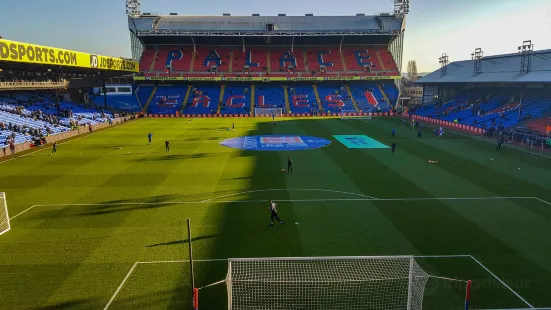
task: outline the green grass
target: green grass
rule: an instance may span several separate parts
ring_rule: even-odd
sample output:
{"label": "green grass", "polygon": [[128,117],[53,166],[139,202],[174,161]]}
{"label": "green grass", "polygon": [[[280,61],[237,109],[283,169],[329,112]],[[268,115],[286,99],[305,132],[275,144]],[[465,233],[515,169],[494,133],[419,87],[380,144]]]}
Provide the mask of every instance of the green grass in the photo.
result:
{"label": "green grass", "polygon": [[[282,121],[274,129],[268,119],[144,119],[61,144],[55,157],[44,150],[0,164],[0,190],[7,193],[9,212],[12,217],[34,205],[38,205],[12,220],[12,230],[0,237],[0,309],[49,308],[99,309],[105,306],[136,262],[187,260],[188,256],[185,219],[191,217],[194,259],[202,260],[242,257],[370,255],[472,255],[530,303],[538,307],[551,306],[551,205],[544,203],[551,200],[551,159],[504,147],[499,155],[494,152],[495,145],[449,133],[443,138],[432,137],[427,129],[424,138],[418,141],[415,132],[390,117],[367,121],[341,121],[337,119],[293,119]],[[185,262],[159,263],[137,264],[111,305],[112,309],[151,309],[184,308],[190,305],[189,265]],[[471,258],[418,259],[424,269],[434,275],[473,280],[472,308],[527,307],[521,301]],[[222,147],[218,142],[231,137],[261,134],[290,134],[315,136],[331,140],[332,144],[322,149],[281,153],[244,151]],[[425,302],[428,308],[461,309],[464,287],[430,281]],[[348,149],[331,137],[340,134],[363,134],[389,145],[392,127],[397,129],[397,153],[391,154],[390,149]],[[202,261],[195,264],[196,286],[200,287],[224,279],[228,270],[225,261]],[[200,309],[224,309],[227,302],[224,284],[201,290]],[[266,203],[236,201],[279,199],[280,216],[287,222],[284,227],[267,228],[268,215]],[[434,200],[387,200],[395,198],[432,198],[504,197],[499,199]],[[286,163],[287,156],[293,156],[295,174],[288,175],[279,171]],[[172,141],[170,154],[165,152],[163,141],[167,138]],[[154,132],[154,144],[147,145],[148,131]],[[223,196],[227,197],[194,204],[170,202],[196,202]],[[355,193],[384,199],[364,200]],[[235,120],[237,131],[226,130]],[[428,159],[439,160],[437,165],[427,164]],[[343,192],[316,191],[303,189],[323,189]],[[517,198],[513,197],[537,197],[542,200]]]}

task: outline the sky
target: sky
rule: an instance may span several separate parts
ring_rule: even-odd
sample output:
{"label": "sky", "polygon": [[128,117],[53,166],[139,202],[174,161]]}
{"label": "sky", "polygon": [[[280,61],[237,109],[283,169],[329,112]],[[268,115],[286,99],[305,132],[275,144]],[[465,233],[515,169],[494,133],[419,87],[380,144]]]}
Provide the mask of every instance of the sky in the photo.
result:
{"label": "sky", "polygon": [[[469,59],[473,49],[481,47],[485,55],[514,53],[524,40],[532,40],[536,50],[551,49],[551,0],[410,0],[410,13],[407,17],[402,71],[406,71],[407,60],[416,60],[419,72],[430,72],[439,68],[438,59],[443,53],[447,53],[451,61]],[[0,4],[0,10],[3,14],[0,20],[0,35],[6,39],[117,57],[131,57],[127,19],[125,15],[125,0],[46,0],[16,1],[2,0]],[[219,16],[223,13],[230,13],[235,16],[256,13],[263,15],[276,15],[281,12],[290,15],[303,15],[308,12],[318,16],[329,15],[354,15],[358,13],[374,14],[393,11],[393,0],[288,0],[266,1],[236,0],[185,1],[181,0],[142,0],[142,12],[170,13],[174,12],[184,15],[210,15]]]}

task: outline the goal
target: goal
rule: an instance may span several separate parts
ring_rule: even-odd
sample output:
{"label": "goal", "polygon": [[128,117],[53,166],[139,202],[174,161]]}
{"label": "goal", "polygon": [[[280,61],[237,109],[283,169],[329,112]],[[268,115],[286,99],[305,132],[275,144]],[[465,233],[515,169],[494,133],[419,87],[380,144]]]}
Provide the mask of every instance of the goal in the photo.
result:
{"label": "goal", "polygon": [[0,193],[0,235],[1,235],[9,231],[10,229],[9,215],[8,214],[7,203],[5,193],[1,192]]}
{"label": "goal", "polygon": [[463,282],[466,288],[465,309],[467,309],[470,292],[470,281],[466,281],[432,276],[425,272],[412,256],[382,256],[352,257],[259,258],[228,259],[228,273],[226,279],[206,287],[226,282],[228,297],[228,309],[235,310],[253,309],[258,310],[283,310],[292,309],[305,310],[309,309],[354,310],[374,309],[397,310],[419,310],[423,308],[423,302],[427,281],[431,278]]}
{"label": "goal", "polygon": [[352,113],[346,113],[346,111],[342,111],[344,112],[342,116],[341,115],[341,119],[346,120],[371,120],[372,118],[372,114],[371,112],[367,113],[362,113],[362,115],[352,115]]}
{"label": "goal", "polygon": [[270,116],[274,115],[279,117],[283,116],[283,109],[281,108],[255,108],[254,113],[255,116]]}

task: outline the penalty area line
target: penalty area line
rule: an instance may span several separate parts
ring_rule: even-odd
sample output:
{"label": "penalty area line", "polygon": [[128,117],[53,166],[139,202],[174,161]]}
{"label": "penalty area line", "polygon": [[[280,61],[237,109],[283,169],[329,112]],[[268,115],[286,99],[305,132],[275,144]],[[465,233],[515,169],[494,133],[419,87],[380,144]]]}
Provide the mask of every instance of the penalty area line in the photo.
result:
{"label": "penalty area line", "polygon": [[[275,202],[353,202],[386,201],[444,201],[448,200],[452,201],[457,200],[487,200],[516,199],[520,200],[525,199],[534,199],[551,206],[551,203],[537,197],[524,197],[520,196],[516,197],[498,197],[437,197],[415,198],[347,198],[325,199],[276,199]],[[214,200],[192,201],[172,201],[162,202],[110,203],[91,203],[57,204],[40,204],[34,205],[11,217],[10,221],[31,210],[36,207],[79,207],[112,206],[150,205],[186,205],[216,203],[223,203],[227,204],[234,203],[261,203],[267,201],[264,199],[259,199],[255,200]]]}
{"label": "penalty area line", "polygon": [[533,306],[527,301],[519,294],[515,291],[508,285],[496,275],[487,267],[483,264],[477,259],[474,256],[470,255],[470,258],[473,260],[487,272],[492,276],[506,288],[518,298],[531,309],[532,309],[536,308]]}
{"label": "penalty area line", "polygon": [[[147,264],[170,263],[189,263],[189,260],[165,260],[163,261],[149,261],[135,262],[122,281],[106,305],[103,309],[106,310],[110,307],[122,289],[125,284],[132,274],[138,265],[143,264]],[[194,260],[194,262],[209,262],[224,261],[228,261],[228,259],[205,259],[203,260]]]}
{"label": "penalty area line", "polygon": [[118,294],[128,279],[131,275],[138,264],[137,262],[136,262],[129,271],[113,295],[110,299],[106,306],[105,305],[104,310],[108,309],[109,307],[115,299]]}

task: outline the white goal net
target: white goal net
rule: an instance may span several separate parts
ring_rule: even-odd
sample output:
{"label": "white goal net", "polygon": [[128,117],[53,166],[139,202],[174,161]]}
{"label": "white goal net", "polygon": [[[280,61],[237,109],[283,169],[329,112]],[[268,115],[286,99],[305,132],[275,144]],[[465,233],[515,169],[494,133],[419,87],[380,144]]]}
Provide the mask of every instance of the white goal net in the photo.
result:
{"label": "white goal net", "polygon": [[0,235],[10,230],[10,225],[6,198],[5,194],[6,193],[0,192]]}
{"label": "white goal net", "polygon": [[340,257],[286,258],[230,259],[227,280],[229,310],[282,310],[293,309],[304,310],[308,309],[349,310],[379,309],[383,310],[406,310],[422,309],[425,286],[430,276],[417,263],[413,257],[405,256],[390,256],[386,257]]}
{"label": "white goal net", "polygon": [[270,116],[274,115],[278,117],[281,117],[283,114],[283,109],[281,108],[255,108],[254,110],[255,116]]}
{"label": "white goal net", "polygon": [[368,112],[363,112],[362,115],[352,115],[352,113],[343,113],[342,117],[340,118],[347,120],[371,120],[372,118],[372,114],[371,112],[367,113]]}

